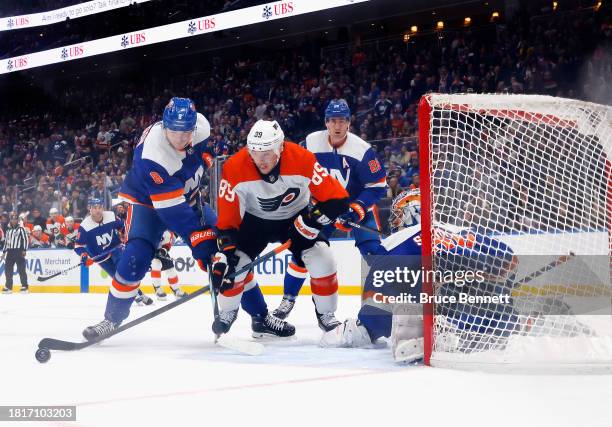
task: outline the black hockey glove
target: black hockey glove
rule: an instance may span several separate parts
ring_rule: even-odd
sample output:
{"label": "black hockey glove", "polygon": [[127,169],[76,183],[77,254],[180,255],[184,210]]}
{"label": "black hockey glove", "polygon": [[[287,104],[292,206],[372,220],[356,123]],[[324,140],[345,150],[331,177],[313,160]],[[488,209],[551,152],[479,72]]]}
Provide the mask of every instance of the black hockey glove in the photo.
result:
{"label": "black hockey glove", "polygon": [[160,260],[164,260],[168,261],[169,260],[171,261],[168,250],[167,249],[162,247],[163,248],[159,248],[155,254],[155,258],[159,259]]}
{"label": "black hockey glove", "polygon": [[219,293],[223,292],[232,288],[234,283],[234,279],[229,277],[234,273],[239,259],[235,254],[227,254],[222,252],[218,252],[213,256],[213,260],[211,268],[211,283],[213,290]]}
{"label": "black hockey glove", "polygon": [[231,289],[234,283],[233,279],[227,278],[234,273],[240,257],[235,255],[236,246],[235,242],[236,234],[235,230],[220,231],[218,235],[217,242],[218,251],[213,257],[211,271],[211,284],[214,290],[218,293]]}
{"label": "black hockey glove", "polygon": [[299,258],[300,258],[303,251],[310,248],[315,244],[321,228],[321,224],[319,223],[309,215],[300,215],[295,218],[293,225],[289,230],[288,237],[291,241],[291,252]]}

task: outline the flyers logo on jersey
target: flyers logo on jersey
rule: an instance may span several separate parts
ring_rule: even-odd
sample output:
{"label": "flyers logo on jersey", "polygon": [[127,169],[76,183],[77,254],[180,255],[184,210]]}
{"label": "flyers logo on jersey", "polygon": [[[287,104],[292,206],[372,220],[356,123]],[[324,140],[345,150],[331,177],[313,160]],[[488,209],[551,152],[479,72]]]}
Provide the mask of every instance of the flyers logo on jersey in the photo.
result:
{"label": "flyers logo on jersey", "polygon": [[150,172],[150,175],[155,184],[160,185],[164,183],[164,181],[162,177],[156,172]]}
{"label": "flyers logo on jersey", "polygon": [[375,173],[381,170],[381,166],[377,158],[372,160],[371,159],[368,163],[371,173]]}
{"label": "flyers logo on jersey", "polygon": [[296,200],[300,193],[300,188],[289,188],[286,192],[276,197],[267,199],[263,198],[257,198],[261,209],[266,212],[271,212],[290,204],[295,200]]}

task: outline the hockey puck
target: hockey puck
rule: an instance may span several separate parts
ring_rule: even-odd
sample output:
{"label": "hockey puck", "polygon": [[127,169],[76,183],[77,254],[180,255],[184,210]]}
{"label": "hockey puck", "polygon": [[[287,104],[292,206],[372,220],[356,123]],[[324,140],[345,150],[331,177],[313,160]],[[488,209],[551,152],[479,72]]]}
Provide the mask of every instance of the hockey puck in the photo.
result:
{"label": "hockey puck", "polygon": [[50,353],[49,349],[42,347],[44,348],[39,348],[35,353],[35,357],[37,361],[41,363],[45,363],[48,362],[51,357],[51,353]]}

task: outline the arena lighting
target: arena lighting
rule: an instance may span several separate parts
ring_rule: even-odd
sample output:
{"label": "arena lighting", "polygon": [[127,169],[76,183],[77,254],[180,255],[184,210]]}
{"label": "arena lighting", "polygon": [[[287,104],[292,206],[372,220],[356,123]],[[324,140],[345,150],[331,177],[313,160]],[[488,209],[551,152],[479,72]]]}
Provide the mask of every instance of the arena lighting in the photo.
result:
{"label": "arena lighting", "polygon": [[495,11],[494,11],[491,16],[492,21],[493,20],[498,19],[500,15],[499,12]]}
{"label": "arena lighting", "polygon": [[599,10],[601,7],[603,2],[602,1],[598,1],[595,6],[595,8],[594,6],[595,11],[599,11]]}
{"label": "arena lighting", "polygon": [[469,26],[471,23],[471,17],[465,17],[464,20],[464,26]]}
{"label": "arena lighting", "polygon": [[403,36],[403,40],[406,44],[410,39],[410,35],[408,34],[404,34]]}
{"label": "arena lighting", "polygon": [[417,33],[418,31],[418,26],[414,25],[410,28],[411,33]]}
{"label": "arena lighting", "polygon": [[438,30],[442,30],[444,27],[444,22],[442,21],[438,21],[436,25],[436,29]]}
{"label": "arena lighting", "polygon": [[553,11],[556,11],[558,6],[558,2],[557,1],[553,1]]}

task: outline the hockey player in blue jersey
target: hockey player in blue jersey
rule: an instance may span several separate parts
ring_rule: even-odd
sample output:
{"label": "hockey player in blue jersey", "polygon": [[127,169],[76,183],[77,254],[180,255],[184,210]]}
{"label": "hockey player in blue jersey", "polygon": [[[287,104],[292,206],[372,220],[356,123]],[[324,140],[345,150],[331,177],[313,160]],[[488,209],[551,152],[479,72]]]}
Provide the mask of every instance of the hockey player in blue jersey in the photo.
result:
{"label": "hockey player in blue jersey", "polygon": [[[89,215],[82,221],[78,230],[74,251],[80,256],[85,265],[89,266],[93,264],[92,258],[101,257],[95,261],[110,277],[114,277],[117,265],[121,256],[122,251],[120,234],[125,230],[124,223],[121,219],[117,219],[113,211],[104,211],[103,202],[99,199],[93,198],[88,201]],[[151,298],[141,293],[136,298],[136,303],[149,305],[153,302]],[[100,256],[106,253],[106,256]]]}
{"label": "hockey player in blue jersey", "polygon": [[88,341],[113,331],[128,317],[130,307],[137,293],[141,281],[150,267],[155,251],[164,231],[168,229],[179,235],[190,247],[194,258],[203,270],[210,262],[210,256],[217,251],[216,235],[211,226],[199,209],[199,182],[206,169],[210,157],[206,150],[206,141],[210,134],[210,126],[205,117],[197,112],[191,99],[174,97],[165,107],[162,120],[145,129],[134,152],[133,164],[121,187],[120,197],[129,203],[126,222],[127,243],[116,270],[109,293],[103,321],[84,330],[83,334]]}
{"label": "hockey player in blue jersey", "polygon": [[89,215],[81,222],[78,232],[74,250],[89,267],[93,262],[91,258],[99,257],[105,253],[108,254],[95,261],[112,277],[114,276],[121,252],[119,246],[121,243],[120,234],[124,229],[124,222],[115,218],[114,211],[104,211],[102,200],[93,198],[88,201]]}
{"label": "hockey player in blue jersey", "polygon": [[[339,217],[335,224],[336,228],[348,232],[352,229],[345,223],[348,221],[360,224],[370,228],[380,230],[376,204],[385,194],[386,184],[386,171],[378,159],[371,145],[349,131],[351,112],[345,101],[330,101],[325,112],[325,124],[327,129],[309,134],[306,138],[305,145],[308,150],[314,153],[319,163],[335,178],[343,185],[349,194],[350,209]],[[280,305],[272,314],[284,320],[293,308],[298,294],[305,280],[308,271],[293,258],[287,269],[284,281],[284,295]],[[355,244],[363,256],[373,254],[381,244],[378,233],[356,228],[352,230],[355,238]],[[323,234],[330,237],[334,230],[334,224],[323,228]]]}
{"label": "hockey player in blue jersey", "polygon": [[[321,341],[322,347],[367,347],[382,337],[390,337],[395,361],[412,362],[423,358],[423,319],[420,304],[381,304],[381,296],[398,296],[405,288],[398,288],[396,284],[376,284],[373,280],[373,271],[391,271],[400,264],[414,270],[421,270],[420,194],[418,189],[401,193],[393,202],[390,217],[390,229],[395,232],[383,241],[377,251],[371,265],[370,272],[366,280],[362,297],[362,306],[356,319],[348,319],[339,327],[325,335]],[[475,232],[469,229],[445,225],[435,225],[434,249],[439,270],[451,270],[459,268],[482,271],[487,280],[477,285],[477,291],[500,294],[512,287],[518,261],[511,248],[502,242]],[[464,314],[471,311],[449,305],[445,311],[447,315],[444,321],[458,330],[494,335],[498,331],[513,332],[507,325],[517,324],[517,314],[510,305],[496,307],[494,316],[484,317]],[[462,289],[453,284],[440,287],[440,292],[448,296]],[[417,298],[421,291],[421,282],[408,291]]]}

